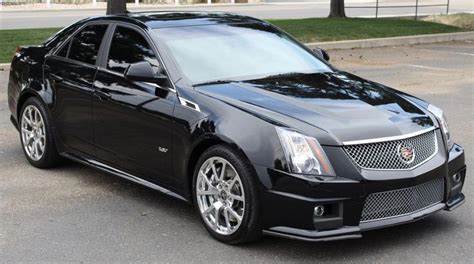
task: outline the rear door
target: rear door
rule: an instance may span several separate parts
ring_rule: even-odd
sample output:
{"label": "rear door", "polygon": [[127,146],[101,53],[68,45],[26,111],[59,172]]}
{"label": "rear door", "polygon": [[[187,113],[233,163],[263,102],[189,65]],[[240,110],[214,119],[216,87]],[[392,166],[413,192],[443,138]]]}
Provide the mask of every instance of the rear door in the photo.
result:
{"label": "rear door", "polygon": [[170,85],[160,86],[154,83],[136,82],[125,79],[124,72],[131,63],[146,61],[158,72],[160,62],[151,42],[143,31],[138,28],[123,24],[117,24],[114,29],[109,41],[108,48],[105,53],[103,65],[99,68],[95,82],[95,91],[97,96],[93,99],[95,140],[98,155],[106,161],[121,169],[169,186],[172,180],[172,159],[174,136],[173,108],[177,97]]}
{"label": "rear door", "polygon": [[51,88],[54,92],[55,98],[52,112],[55,122],[57,134],[64,145],[72,149],[88,154],[92,155],[95,149],[94,144],[92,116],[92,105],[93,83],[97,70],[97,66],[99,50],[102,44],[108,25],[104,24],[90,24],[83,27],[57,50],[53,55],[47,57],[44,67],[44,75],[45,81]]}

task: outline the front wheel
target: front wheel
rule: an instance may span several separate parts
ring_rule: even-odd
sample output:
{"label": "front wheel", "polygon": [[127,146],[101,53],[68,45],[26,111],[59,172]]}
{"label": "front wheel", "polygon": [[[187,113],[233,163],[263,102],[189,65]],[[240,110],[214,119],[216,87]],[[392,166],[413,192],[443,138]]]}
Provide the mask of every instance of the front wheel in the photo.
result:
{"label": "front wheel", "polygon": [[231,244],[235,244],[253,241],[259,239],[262,233],[260,225],[260,207],[253,169],[250,164],[246,163],[241,155],[228,147],[221,145],[217,145],[205,151],[199,160],[194,175],[193,187],[194,201],[198,212],[206,228],[213,237],[222,242]]}

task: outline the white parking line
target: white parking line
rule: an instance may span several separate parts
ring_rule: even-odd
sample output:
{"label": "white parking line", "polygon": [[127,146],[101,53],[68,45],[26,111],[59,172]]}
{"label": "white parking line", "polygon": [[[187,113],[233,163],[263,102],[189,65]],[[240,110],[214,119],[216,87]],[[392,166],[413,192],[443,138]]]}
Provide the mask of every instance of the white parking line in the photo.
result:
{"label": "white parking line", "polygon": [[426,66],[422,65],[410,64],[402,64],[402,65],[410,67],[426,69],[442,71],[450,71],[450,69],[435,67]]}
{"label": "white parking line", "polygon": [[442,52],[446,53],[459,55],[466,56],[474,56],[474,54],[472,53],[459,52],[443,51],[436,51],[438,52]]}

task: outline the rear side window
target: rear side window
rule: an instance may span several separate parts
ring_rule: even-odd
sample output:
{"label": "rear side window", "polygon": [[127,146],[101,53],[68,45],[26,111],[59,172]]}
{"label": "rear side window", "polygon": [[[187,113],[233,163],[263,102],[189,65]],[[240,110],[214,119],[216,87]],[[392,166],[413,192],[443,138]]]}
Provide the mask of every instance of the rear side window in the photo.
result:
{"label": "rear side window", "polygon": [[149,62],[151,64],[155,71],[158,71],[158,61],[152,49],[144,37],[138,32],[129,28],[117,26],[114,33],[111,44],[107,64],[107,69],[120,73],[124,73],[127,68],[130,64],[145,61]]}
{"label": "rear side window", "polygon": [[48,47],[57,45],[58,43],[63,41],[69,37],[72,34],[80,27],[84,24],[81,22],[79,22],[68,27],[64,28],[57,33],[53,35],[42,44]]}
{"label": "rear side window", "polygon": [[78,61],[94,65],[97,59],[98,53],[102,40],[107,28],[107,25],[88,25],[73,37],[69,52],[68,58]]}

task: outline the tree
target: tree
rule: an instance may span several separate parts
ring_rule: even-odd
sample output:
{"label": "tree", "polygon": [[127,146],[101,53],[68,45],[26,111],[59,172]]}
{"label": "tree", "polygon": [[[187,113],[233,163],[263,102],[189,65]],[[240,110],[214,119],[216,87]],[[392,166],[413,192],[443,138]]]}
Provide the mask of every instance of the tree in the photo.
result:
{"label": "tree", "polygon": [[346,17],[345,11],[345,7],[344,0],[331,0],[330,7],[330,12],[329,17],[342,17],[342,18]]}
{"label": "tree", "polygon": [[127,0],[107,0],[107,9],[106,13],[107,15],[112,14],[124,14],[128,11],[127,10],[126,6]]}

